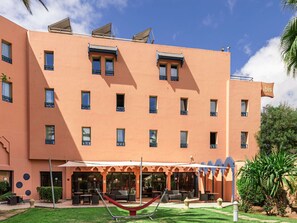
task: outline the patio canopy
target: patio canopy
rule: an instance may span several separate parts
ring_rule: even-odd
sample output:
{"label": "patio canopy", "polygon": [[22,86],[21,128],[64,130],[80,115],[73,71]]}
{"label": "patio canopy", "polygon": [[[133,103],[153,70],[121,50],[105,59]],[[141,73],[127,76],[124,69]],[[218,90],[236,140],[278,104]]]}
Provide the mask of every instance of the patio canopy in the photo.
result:
{"label": "patio canopy", "polygon": [[[88,167],[117,166],[141,166],[141,162],[139,161],[68,161],[64,164],[58,166],[61,167]],[[159,162],[142,162],[142,166],[177,166],[181,167],[200,168],[215,168],[224,169],[227,167],[223,166],[218,166],[201,164],[191,163],[179,163]]]}

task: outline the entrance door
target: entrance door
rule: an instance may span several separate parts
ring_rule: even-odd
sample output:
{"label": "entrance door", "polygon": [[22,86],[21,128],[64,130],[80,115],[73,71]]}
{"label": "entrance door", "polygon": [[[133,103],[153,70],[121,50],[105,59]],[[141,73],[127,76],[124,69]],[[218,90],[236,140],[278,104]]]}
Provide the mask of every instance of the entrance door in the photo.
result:
{"label": "entrance door", "polygon": [[72,176],[72,193],[76,192],[91,193],[95,193],[95,189],[98,188],[102,191],[103,185],[103,178],[101,174],[97,172],[74,172]]}

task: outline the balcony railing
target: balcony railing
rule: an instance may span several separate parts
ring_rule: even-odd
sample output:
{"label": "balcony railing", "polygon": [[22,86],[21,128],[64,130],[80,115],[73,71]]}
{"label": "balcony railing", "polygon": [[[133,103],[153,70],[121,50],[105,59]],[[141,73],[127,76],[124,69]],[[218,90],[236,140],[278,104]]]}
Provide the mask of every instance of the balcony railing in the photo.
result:
{"label": "balcony railing", "polygon": [[44,65],[44,70],[54,70],[54,66],[52,65]]}
{"label": "balcony railing", "polygon": [[241,116],[246,117],[248,116],[248,112],[241,112]]}
{"label": "balcony railing", "polygon": [[91,141],[89,141],[83,140],[82,143],[82,145],[91,145]]}
{"label": "balcony railing", "polygon": [[2,61],[4,61],[8,63],[12,64],[12,59],[3,55],[2,56]]}
{"label": "balcony railing", "polygon": [[45,102],[45,107],[50,108],[54,108],[55,107],[54,102]]}
{"label": "balcony railing", "polygon": [[231,75],[231,80],[238,80],[249,81],[253,81],[253,77],[245,76],[241,76]]}
{"label": "balcony railing", "polygon": [[12,97],[10,97],[2,95],[2,100],[8,102],[12,103]]}
{"label": "balcony railing", "polygon": [[213,149],[217,148],[217,144],[210,144],[210,148]]}
{"label": "balcony railing", "polygon": [[210,116],[214,117],[217,116],[217,112],[210,112]]}
{"label": "balcony railing", "polygon": [[150,108],[149,113],[157,113],[157,109],[153,108]]}
{"label": "balcony railing", "polygon": [[179,79],[180,78],[171,76],[171,81],[178,81]]}
{"label": "balcony railing", "polygon": [[53,144],[51,145],[55,144],[55,140],[53,139],[45,139],[45,144]]}
{"label": "balcony railing", "polygon": [[159,76],[159,80],[167,80],[167,76],[161,75]]}
{"label": "balcony railing", "polygon": [[88,110],[90,110],[90,105],[81,105],[81,109]]}
{"label": "balcony railing", "polygon": [[125,111],[125,107],[116,107],[116,111],[119,112],[124,112]]}
{"label": "balcony railing", "polygon": [[157,143],[155,142],[150,142],[150,147],[157,147]]}
{"label": "balcony railing", "polygon": [[125,142],[117,142],[117,146],[125,146]]}
{"label": "balcony railing", "polygon": [[248,148],[248,144],[241,144],[241,148],[246,149],[244,148]]}
{"label": "balcony railing", "polygon": [[114,74],[114,70],[106,70],[105,73],[106,76],[113,76]]}
{"label": "balcony railing", "polygon": [[92,69],[92,74],[99,74],[100,75],[101,74],[101,70],[96,69]]}
{"label": "balcony railing", "polygon": [[181,110],[180,113],[180,115],[188,115],[188,111],[186,110]]}
{"label": "balcony railing", "polygon": [[180,148],[187,148],[188,146],[188,144],[186,143],[181,143],[180,146]]}

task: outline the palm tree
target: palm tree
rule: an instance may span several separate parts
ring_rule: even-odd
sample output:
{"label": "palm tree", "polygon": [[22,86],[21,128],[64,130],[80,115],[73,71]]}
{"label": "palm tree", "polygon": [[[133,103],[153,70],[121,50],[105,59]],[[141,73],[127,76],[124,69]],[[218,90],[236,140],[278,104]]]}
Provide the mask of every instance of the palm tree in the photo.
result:
{"label": "palm tree", "polygon": [[[31,5],[31,0],[22,0],[23,3],[27,9],[30,13],[32,16]],[[44,0],[38,0],[44,7],[48,12],[48,9],[43,1]]]}
{"label": "palm tree", "polygon": [[[292,74],[293,77],[295,77],[297,72],[297,17],[294,17],[294,18],[290,20],[288,24],[286,26],[281,37],[281,41],[282,57],[286,65],[288,75]],[[290,8],[294,10],[295,12],[297,9],[297,0],[283,0],[283,4],[285,8]]]}

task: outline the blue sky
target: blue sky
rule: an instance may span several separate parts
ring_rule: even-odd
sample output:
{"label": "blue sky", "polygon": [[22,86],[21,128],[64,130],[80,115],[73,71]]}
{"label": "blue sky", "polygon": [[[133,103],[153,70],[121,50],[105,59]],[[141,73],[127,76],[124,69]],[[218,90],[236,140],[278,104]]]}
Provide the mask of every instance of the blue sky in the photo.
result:
{"label": "blue sky", "polygon": [[47,31],[47,26],[66,17],[71,17],[73,30],[77,33],[91,33],[92,30],[112,21],[116,36],[122,38],[130,38],[135,34],[149,27],[153,28],[155,43],[160,44],[215,50],[219,50],[223,47],[231,46],[231,67],[230,74],[252,76],[256,81],[275,82],[275,99],[262,99],[262,106],[268,103],[276,105],[281,102],[286,102],[297,107],[297,81],[286,75],[283,62],[281,61],[280,54],[279,38],[287,22],[294,16],[295,12],[283,8],[280,0],[66,0],[62,1],[50,0],[44,0],[49,9],[49,13],[35,0],[31,0],[33,15],[29,14],[19,0],[0,0],[0,14],[7,18],[28,29]]}

